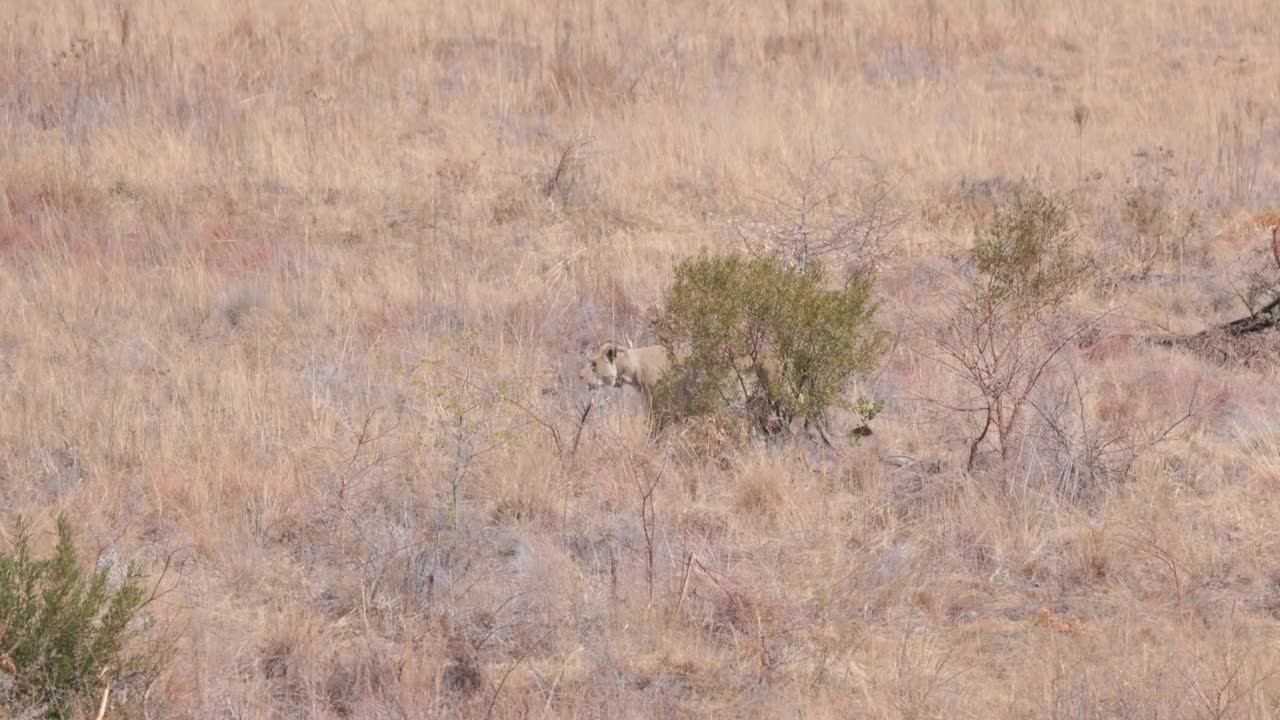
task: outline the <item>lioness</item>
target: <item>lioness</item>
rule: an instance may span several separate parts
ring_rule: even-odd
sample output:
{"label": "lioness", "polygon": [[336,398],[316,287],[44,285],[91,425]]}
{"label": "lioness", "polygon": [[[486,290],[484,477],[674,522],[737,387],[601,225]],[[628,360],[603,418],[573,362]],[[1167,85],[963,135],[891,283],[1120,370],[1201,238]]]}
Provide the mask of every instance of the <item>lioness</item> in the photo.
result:
{"label": "lioness", "polygon": [[[590,362],[579,371],[580,378],[594,391],[602,386],[619,387],[629,384],[639,389],[646,398],[652,399],[653,391],[663,376],[674,365],[670,354],[661,344],[631,349],[613,341],[605,341]],[[776,360],[769,354],[758,365],[745,357],[735,360],[735,368],[758,382],[766,382],[770,374],[778,371]]]}
{"label": "lioness", "polygon": [[[650,404],[653,413],[654,389],[673,365],[672,355],[661,344],[631,349],[613,341],[605,341],[590,362],[580,370],[579,377],[594,391],[603,386],[618,387],[629,385],[636,387]],[[757,393],[762,385],[766,387],[779,377],[782,369],[776,354],[766,351],[756,360],[743,356],[735,359],[734,365],[743,394]],[[760,414],[759,419],[766,434],[775,434],[790,420],[779,415],[777,409],[770,407]],[[823,442],[830,447],[825,417],[820,414],[816,417],[804,419],[805,430],[815,426]],[[869,435],[871,430],[864,425],[855,430],[854,434]],[[757,394],[757,401],[770,402],[765,396]]]}
{"label": "lioness", "polygon": [[581,369],[580,378],[593,390],[603,386],[618,387],[624,385],[633,385],[649,398],[662,377],[672,366],[671,356],[664,347],[657,345],[635,348],[626,348],[613,341],[605,341],[588,364]]}

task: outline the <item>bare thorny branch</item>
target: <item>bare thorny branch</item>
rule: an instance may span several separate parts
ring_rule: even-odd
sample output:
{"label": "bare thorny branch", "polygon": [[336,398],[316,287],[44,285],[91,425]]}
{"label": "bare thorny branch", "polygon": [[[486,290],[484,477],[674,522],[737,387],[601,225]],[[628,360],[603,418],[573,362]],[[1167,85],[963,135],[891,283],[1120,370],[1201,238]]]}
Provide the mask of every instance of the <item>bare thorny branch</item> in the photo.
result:
{"label": "bare thorny branch", "polygon": [[646,562],[646,575],[649,601],[652,605],[655,579],[654,549],[657,520],[654,495],[664,476],[670,456],[669,452],[664,454],[662,462],[655,472],[647,472],[640,469],[633,453],[628,452],[628,468],[637,488],[639,499],[639,512],[645,544]]}
{"label": "bare thorny branch", "polygon": [[975,390],[972,399],[964,404],[937,402],[948,409],[982,414],[981,428],[970,442],[966,468],[972,471],[980,447],[994,429],[1002,457],[1007,457],[1018,422],[1035,389],[1047,371],[1069,345],[1113,311],[1104,311],[1076,323],[1067,329],[1055,330],[1037,314],[1018,314],[1001,307],[987,295],[968,307],[977,309],[959,316],[973,318],[972,324],[962,322],[944,327],[934,335],[938,352],[928,354],[948,372],[958,377]]}
{"label": "bare thorny branch", "polygon": [[[1080,374],[1071,366],[1069,396],[1053,403],[1034,399],[1029,402],[1060,447],[1071,457],[1062,471],[1062,480],[1066,480],[1068,473],[1086,472],[1088,477],[1125,478],[1139,459],[1159,446],[1175,438],[1175,432],[1198,414],[1202,409],[1199,396],[1201,384],[1197,382],[1192,388],[1186,408],[1181,415],[1143,437],[1137,437],[1138,431],[1128,428],[1115,429],[1103,436],[1089,417],[1086,391],[1082,384]],[[1070,415],[1075,415],[1074,428],[1068,427],[1069,419]]]}
{"label": "bare thorny branch", "polygon": [[731,229],[748,252],[755,256],[779,255],[799,270],[818,260],[824,260],[848,273],[876,271],[890,254],[885,242],[908,217],[894,202],[897,184],[877,176],[854,189],[843,187],[836,166],[847,159],[844,151],[838,150],[825,157],[814,157],[803,171],[788,171],[788,189],[780,193],[760,197],[763,217],[729,224]]}

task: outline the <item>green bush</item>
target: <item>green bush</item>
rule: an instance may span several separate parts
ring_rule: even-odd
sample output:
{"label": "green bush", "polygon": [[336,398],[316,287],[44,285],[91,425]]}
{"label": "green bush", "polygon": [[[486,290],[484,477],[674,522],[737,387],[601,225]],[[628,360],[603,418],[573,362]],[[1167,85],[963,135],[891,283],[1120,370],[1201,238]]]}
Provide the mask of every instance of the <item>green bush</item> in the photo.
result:
{"label": "green bush", "polygon": [[69,711],[77,701],[87,701],[101,685],[103,670],[119,673],[130,663],[119,656],[130,623],[145,601],[138,571],[131,567],[120,586],[113,591],[108,588],[109,565],[105,564],[91,575],[83,574],[67,518],[58,518],[58,544],[52,556],[39,561],[31,556],[28,525],[19,519],[16,524],[12,551],[0,554],[0,683],[0,703],[17,708],[43,707],[48,714],[57,717]]}
{"label": "green bush", "polygon": [[1079,250],[1068,205],[1058,197],[1031,186],[997,207],[989,225],[978,229],[971,259],[976,268],[954,292],[941,298],[951,311],[936,333],[943,366],[967,385],[963,402],[950,401],[948,407],[966,407],[980,420],[970,444],[967,468],[974,469],[981,445],[993,436],[1003,461],[1008,459],[1021,430],[1024,413],[1038,384],[1063,350],[1098,318],[1078,320],[1063,305],[1088,279],[1092,264]]}
{"label": "green bush", "polygon": [[749,258],[733,255],[690,259],[680,265],[655,325],[659,342],[675,351],[676,365],[655,393],[655,409],[661,422],[737,408],[745,411],[755,427],[770,435],[788,427],[793,419],[819,423],[820,430],[829,408],[846,405],[841,396],[849,378],[872,369],[884,352],[884,336],[872,324],[876,306],[871,300],[871,277],[857,273],[837,289],[829,286],[823,265],[815,260],[802,269],[789,267],[777,257]]}
{"label": "green bush", "polygon": [[995,302],[1034,305],[1060,302],[1077,289],[1085,278],[1087,266],[1076,253],[1076,236],[1071,228],[1068,206],[1053,196],[1034,189],[1017,194],[1008,204],[997,207],[989,225],[979,230],[973,251],[974,259],[983,278],[984,288]]}

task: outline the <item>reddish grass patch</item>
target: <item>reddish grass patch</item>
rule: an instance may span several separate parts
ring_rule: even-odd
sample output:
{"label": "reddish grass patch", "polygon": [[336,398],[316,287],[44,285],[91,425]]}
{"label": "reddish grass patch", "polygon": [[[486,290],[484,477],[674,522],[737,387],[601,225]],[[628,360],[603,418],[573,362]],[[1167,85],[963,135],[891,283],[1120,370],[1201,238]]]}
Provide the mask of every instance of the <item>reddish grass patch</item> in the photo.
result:
{"label": "reddish grass patch", "polygon": [[375,308],[366,310],[363,314],[358,327],[360,335],[365,342],[371,344],[384,335],[395,330],[400,324],[400,318],[393,308],[384,303]]}
{"label": "reddish grass patch", "polygon": [[279,253],[277,244],[258,238],[246,238],[240,229],[225,221],[219,220],[207,223],[201,232],[197,234],[194,249],[204,267],[211,271],[232,276],[240,276],[265,272],[277,267],[279,263]]}
{"label": "reddish grass patch", "polygon": [[32,224],[17,220],[0,221],[0,254],[9,254],[21,248],[33,246],[37,244],[41,236],[39,230]]}
{"label": "reddish grass patch", "polygon": [[1094,333],[1082,339],[1080,344],[1083,356],[1091,362],[1102,363],[1130,357],[1133,352],[1133,337],[1129,335],[1121,335]]}
{"label": "reddish grass patch", "polygon": [[126,233],[124,234],[81,236],[71,242],[72,254],[78,265],[110,272],[122,271],[141,264],[150,246],[150,242],[139,233]]}

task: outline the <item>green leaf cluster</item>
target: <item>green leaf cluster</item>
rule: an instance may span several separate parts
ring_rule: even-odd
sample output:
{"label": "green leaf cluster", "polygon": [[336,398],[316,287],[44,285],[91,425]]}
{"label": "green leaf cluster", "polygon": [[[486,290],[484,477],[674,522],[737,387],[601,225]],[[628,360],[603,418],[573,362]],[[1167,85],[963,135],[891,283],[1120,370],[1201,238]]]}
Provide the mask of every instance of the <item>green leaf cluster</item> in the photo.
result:
{"label": "green leaf cluster", "polygon": [[846,381],[873,368],[885,351],[884,334],[873,325],[877,307],[871,296],[871,277],[856,273],[840,286],[832,287],[822,263],[814,262],[800,270],[772,257],[753,258],[730,255],[713,257],[703,256],[682,262],[654,325],[661,344],[675,351],[676,365],[655,394],[655,410],[666,419],[704,415],[727,408],[746,408],[755,426],[770,433],[798,418],[820,420],[829,408],[840,404]]}
{"label": "green leaf cluster", "polygon": [[1018,194],[1008,203],[997,207],[989,224],[978,231],[973,253],[978,268],[989,284],[989,290],[995,302],[1028,303],[1059,302],[1076,290],[1085,278],[1088,266],[1076,253],[1076,236],[1072,229],[1067,205],[1052,195],[1033,189]]}
{"label": "green leaf cluster", "polygon": [[60,716],[78,700],[88,699],[100,685],[103,669],[122,671],[120,655],[129,625],[146,600],[137,569],[131,567],[120,586],[112,590],[108,583],[111,566],[107,563],[91,574],[83,573],[68,520],[63,515],[57,522],[58,543],[51,557],[37,560],[31,554],[29,526],[19,519],[16,524],[12,550],[0,555],[0,675],[8,674],[7,690],[0,690],[0,703],[16,707],[44,707],[52,716]]}

